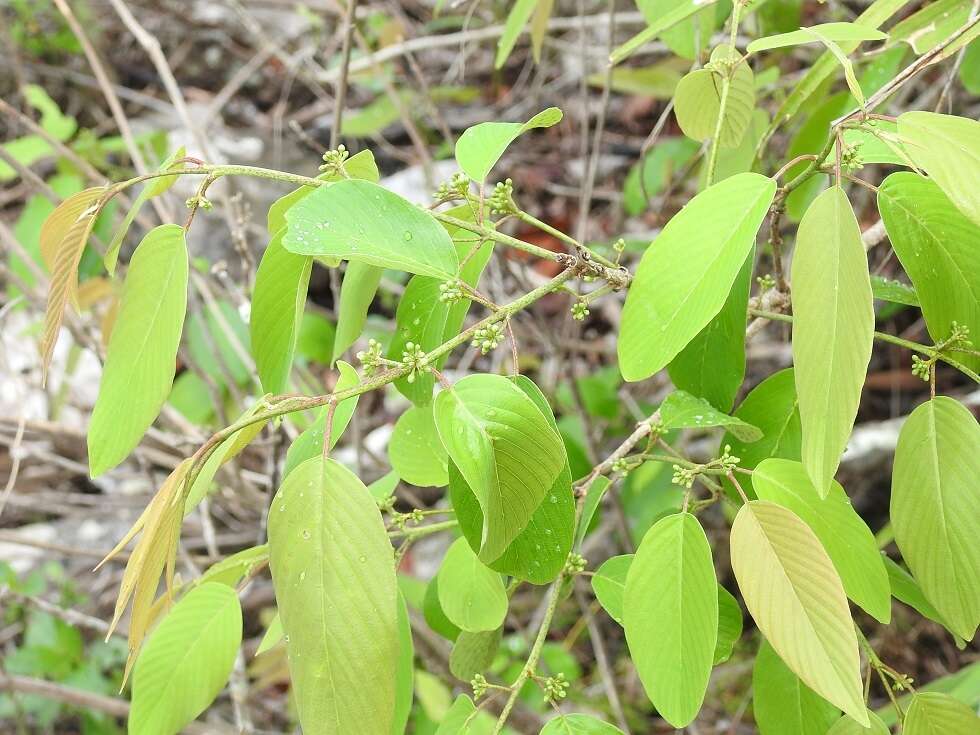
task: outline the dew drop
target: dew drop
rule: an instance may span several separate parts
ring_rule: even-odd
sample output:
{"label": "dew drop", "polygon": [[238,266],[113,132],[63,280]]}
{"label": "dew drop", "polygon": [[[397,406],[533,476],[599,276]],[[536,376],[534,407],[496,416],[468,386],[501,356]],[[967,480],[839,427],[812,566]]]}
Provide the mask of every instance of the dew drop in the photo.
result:
{"label": "dew drop", "polygon": [[306,576],[306,572],[304,571],[300,573],[299,578],[300,581],[304,581]]}
{"label": "dew drop", "polygon": [[550,529],[545,529],[545,535],[550,536],[552,535],[552,530]]}
{"label": "dew drop", "polygon": [[552,494],[549,498],[549,499],[552,504],[557,504],[558,500],[557,496],[553,495]]}
{"label": "dew drop", "polygon": [[361,555],[359,558],[359,560],[361,563],[365,563],[366,561],[367,560],[365,555]]}
{"label": "dew drop", "polygon": [[407,231],[406,230],[403,234],[403,239],[406,241],[411,241],[413,237],[411,232]]}
{"label": "dew drop", "polygon": [[309,530],[303,530],[302,535],[304,539],[308,540],[311,538],[311,534]]}

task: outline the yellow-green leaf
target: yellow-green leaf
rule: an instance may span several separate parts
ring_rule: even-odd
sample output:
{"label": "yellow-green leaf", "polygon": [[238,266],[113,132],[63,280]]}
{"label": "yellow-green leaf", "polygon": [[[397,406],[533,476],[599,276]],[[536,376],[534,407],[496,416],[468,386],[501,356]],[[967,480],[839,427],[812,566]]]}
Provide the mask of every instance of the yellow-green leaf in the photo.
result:
{"label": "yellow-green leaf", "polygon": [[732,567],[747,608],[761,631],[786,665],[810,688],[863,724],[869,723],[864,702],[857,639],[842,584],[830,558],[811,529],[790,510],[770,502],[757,500],[744,504],[735,519],[730,538]]}
{"label": "yellow-green leaf", "polygon": [[474,181],[482,183],[491,170],[511,143],[522,134],[531,129],[551,127],[561,121],[562,113],[559,108],[553,107],[544,110],[524,123],[500,122],[483,122],[469,128],[458,138],[455,149],[455,156],[461,170]]}
{"label": "yellow-green leaf", "polygon": [[887,571],[873,534],[852,506],[844,490],[836,481],[832,482],[828,494],[822,498],[818,495],[801,463],[784,459],[770,458],[759,464],[752,474],[753,486],[758,498],[778,504],[792,511],[811,528],[829,555],[840,577],[847,595],[867,612],[885,625],[890,621],[891,595]]}
{"label": "yellow-green leaf", "polygon": [[829,703],[806,685],[785,664],[769,643],[763,640],[755,660],[752,677],[753,698],[752,711],[760,735],[826,735],[828,728],[840,714],[840,709]]}
{"label": "yellow-green leaf", "polygon": [[824,38],[837,42],[844,41],[852,41],[856,42],[884,40],[888,38],[887,34],[870,27],[854,23],[842,22],[825,23],[791,32],[766,37],[755,40],[748,44],[747,49],[748,53],[753,54],[763,51],[816,42],[820,40],[813,35],[814,30]]}
{"label": "yellow-green leaf", "polygon": [[[678,83],[675,93],[675,114],[679,125],[686,136],[698,141],[714,138],[721,109],[721,101],[723,82],[723,72],[709,67],[690,72]],[[726,148],[737,147],[751,122],[755,101],[755,85],[753,73],[747,62],[740,62],[735,68],[731,78],[721,128],[719,145]],[[731,47],[722,44],[712,52],[712,62],[717,63],[728,60]]]}
{"label": "yellow-green leaf", "polygon": [[792,341],[796,383],[802,429],[802,458],[808,474],[821,497],[827,494],[853,426],[872,350],[874,327],[873,299],[867,261],[859,226],[845,194],[839,187],[832,187],[819,195],[807,211],[800,225],[792,265],[793,310],[794,314]]}
{"label": "yellow-green leaf", "polygon": [[396,665],[398,655],[397,588],[391,547],[378,506],[362,482],[339,463],[316,456],[303,463],[287,476],[272,503],[269,514],[270,565],[286,642],[292,686],[302,728],[307,735],[331,735],[354,732],[370,735],[391,735],[396,701]]}
{"label": "yellow-green leaf", "polygon": [[110,340],[98,398],[94,407],[88,431],[89,472],[94,477],[115,466],[127,457],[156,418],[171,390],[176,368],[176,357],[186,309],[188,272],[188,257],[183,227],[171,224],[159,226],[148,233],[133,255],[127,274],[120,307]]}
{"label": "yellow-green leaf", "polygon": [[422,487],[441,487],[448,484],[448,457],[437,432],[431,407],[410,407],[396,422],[389,444],[388,452],[392,467],[399,477],[410,484]]}
{"label": "yellow-green leaf", "polygon": [[946,694],[935,692],[924,692],[914,695],[903,724],[903,735],[976,735],[980,730],[980,717],[968,706]]}

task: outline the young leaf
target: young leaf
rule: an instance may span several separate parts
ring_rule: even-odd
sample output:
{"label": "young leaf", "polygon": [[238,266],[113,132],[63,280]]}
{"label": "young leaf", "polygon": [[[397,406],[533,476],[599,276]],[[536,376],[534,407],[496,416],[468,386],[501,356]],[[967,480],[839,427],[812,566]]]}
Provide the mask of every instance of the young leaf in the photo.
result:
{"label": "young leaf", "polygon": [[499,39],[494,64],[494,69],[499,69],[503,66],[510,54],[521,32],[527,24],[539,0],[517,0],[513,5],[505,21],[504,30]]}
{"label": "young leaf", "polygon": [[794,318],[792,339],[795,374],[803,436],[802,443],[803,464],[821,497],[826,496],[853,426],[871,354],[874,329],[873,299],[867,261],[858,224],[845,194],[839,187],[832,187],[821,194],[811,205],[800,224],[792,265]]}
{"label": "young leaf", "polygon": [[742,441],[751,443],[762,438],[762,431],[736,417],[729,416],[718,411],[706,401],[681,390],[677,390],[668,395],[660,406],[660,418],[666,429],[685,428],[697,428],[726,427],[727,431]]}
{"label": "young leaf", "polygon": [[387,189],[364,180],[347,179],[318,187],[286,211],[287,229],[282,241],[285,250],[302,255],[334,257],[446,279],[455,276],[459,264],[455,248],[445,229],[428,213]]}
{"label": "young leaf", "polygon": [[402,479],[411,484],[421,487],[441,487],[447,485],[449,481],[447,470],[448,457],[436,429],[431,408],[410,407],[396,422],[389,444],[388,452],[392,467]]}
{"label": "young leaf", "polygon": [[832,482],[829,493],[822,499],[817,493],[801,463],[788,460],[772,458],[764,461],[756,467],[752,476],[754,489],[759,499],[773,502],[792,511],[812,529],[830,557],[840,577],[846,594],[867,612],[885,625],[890,621],[891,607],[891,595],[887,572],[873,534],[853,508],[842,487],[836,481]]}
{"label": "young leaf", "polygon": [[[317,420],[295,439],[287,451],[283,474],[284,478],[296,467],[306,460],[322,454],[328,407],[322,407]],[[352,417],[357,405],[359,396],[355,396],[341,401],[334,410],[331,435],[329,439],[331,448],[336,445]],[[335,394],[357,386],[360,380],[356,370],[346,362],[338,361],[337,366],[339,377],[334,387]]]}
{"label": "young leaf", "polygon": [[753,714],[760,735],[826,735],[828,729],[840,715],[840,710],[817,694],[805,684],[788,668],[769,643],[763,640],[755,660],[752,677],[753,691]]}
{"label": "young leaf", "polygon": [[878,715],[868,710],[868,715],[870,722],[870,727],[865,727],[846,715],[843,716],[826,731],[826,735],[890,735],[890,731]]}
{"label": "young leaf", "polygon": [[789,668],[814,691],[863,724],[868,724],[863,695],[857,639],[842,585],[831,560],[811,529],[792,512],[773,503],[758,500],[743,504],[732,527],[730,543],[732,567],[747,608],[763,634]]}
{"label": "young leaf", "polygon": [[348,264],[341,287],[337,312],[337,326],[334,342],[332,359],[336,360],[355,342],[360,335],[367,317],[368,309],[377,291],[384,269],[352,260]]}
{"label": "young leaf", "polygon": [[546,723],[539,735],[623,735],[619,728],[590,716],[581,714],[560,714]]}
{"label": "young leaf", "polygon": [[129,717],[128,732],[134,735],[175,735],[207,708],[224,686],[231,672],[242,638],[242,615],[236,590],[224,584],[206,583],[192,590],[173,607],[148,639],[136,663],[133,680],[132,708]]}
{"label": "young leaf", "polygon": [[508,599],[501,575],[482,564],[465,539],[459,538],[449,547],[438,574],[438,587],[439,603],[447,618],[464,632],[495,631],[503,622],[508,608]]}
{"label": "young leaf", "polygon": [[903,735],[976,735],[980,730],[980,717],[968,706],[946,694],[935,692],[923,692],[914,695],[903,724]]}
{"label": "young leaf", "polygon": [[356,732],[368,735],[391,735],[396,697],[395,662],[398,656],[397,587],[390,544],[380,512],[371,495],[357,477],[337,462],[315,457],[304,462],[286,477],[272,504],[269,515],[270,566],[286,639],[292,686],[303,731],[311,735]]}
{"label": "young leaf", "polygon": [[[733,435],[726,433],[719,446],[731,445],[731,454],[740,458],[740,466],[749,469],[756,467],[762,460],[771,457],[799,460],[801,456],[801,445],[802,437],[793,370],[785,369],[770,376],[757,385],[746,397],[735,412],[734,416],[763,431],[763,438],[746,444]],[[755,497],[751,475],[739,479],[743,489],[750,498]],[[725,480],[731,496],[736,497],[735,489]]]}
{"label": "young leaf", "polygon": [[455,156],[461,170],[474,181],[482,183],[508,147],[515,139],[528,130],[551,127],[561,121],[562,113],[559,108],[551,107],[540,112],[525,123],[493,122],[484,122],[469,128],[458,138],[455,149]]}
{"label": "young leaf", "polygon": [[980,226],[980,122],[962,117],[919,111],[902,113],[898,119],[898,132],[906,150],[916,165],[927,173],[960,211],[976,224]]}
{"label": "young leaf", "polygon": [[776,181],[753,173],[743,173],[719,182],[696,196],[669,222],[644,254],[626,299],[618,345],[620,367],[625,380],[635,381],[647,378],[666,366],[708,323],[723,307],[737,275],[754,243],[755,237],[775,194]]}
{"label": "young leaf", "polygon": [[848,41],[857,42],[887,40],[887,34],[867,26],[845,22],[834,22],[820,24],[809,28],[762,38],[755,40],[748,44],[747,49],[749,55],[763,51],[810,43],[820,41],[811,32],[817,31],[822,37],[835,42]]}
{"label": "young leaf", "polygon": [[171,390],[176,367],[176,357],[186,309],[188,270],[188,257],[183,229],[178,225],[161,225],[149,232],[135,251],[128,270],[117,320],[111,336],[99,393],[89,425],[88,442],[90,474],[94,477],[119,464],[139,442],[148,427],[153,423]]}
{"label": "young leaf", "polygon": [[712,666],[718,631],[718,594],[710,548],[703,530],[693,514],[679,513],[660,520],[645,535],[627,575],[623,604],[624,627],[630,652],[645,690],[662,717],[675,727],[684,727],[696,717],[703,700]]}
{"label": "young leaf", "polygon": [[41,355],[42,379],[46,382],[48,370],[67,305],[75,296],[78,280],[78,269],[84,249],[95,222],[98,204],[105,189],[89,189],[78,193],[62,202],[51,214],[42,226],[40,246],[42,257],[51,275],[44,325],[40,348]]}
{"label": "young leaf", "polygon": [[[887,177],[878,190],[878,208],[893,248],[915,288],[930,335],[936,344],[950,337],[953,322],[970,329],[972,335],[980,335],[980,260],[976,252],[976,243],[980,241],[980,227],[958,210],[935,182],[910,172],[898,172]],[[957,359],[973,369],[980,369],[980,358],[966,354],[956,354]]]}
{"label": "young leaf", "polygon": [[251,307],[250,327],[252,351],[264,392],[278,394],[286,391],[305,303],[313,259],[308,256],[297,255],[286,250],[282,245],[283,230],[269,242],[257,269]]}
{"label": "young leaf", "polygon": [[[678,84],[674,96],[676,118],[679,126],[686,136],[694,140],[703,141],[714,137],[721,108],[722,72],[708,67],[689,72]],[[755,84],[753,72],[747,63],[743,62],[737,65],[731,78],[722,124],[719,145],[725,148],[732,148],[738,145],[750,124],[755,103]],[[728,60],[732,48],[726,45],[720,45],[712,52],[711,61],[716,64]]]}
{"label": "young leaf", "polygon": [[980,619],[980,586],[975,583],[980,576],[980,546],[975,542],[980,535],[980,515],[976,512],[980,499],[977,480],[980,475],[980,426],[968,410],[951,398],[939,396],[917,407],[902,427],[895,453],[890,513],[898,546],[925,595],[952,631],[966,640],[972,639]]}
{"label": "young leaf", "polygon": [[596,599],[611,618],[616,622],[623,626],[623,604],[627,575],[634,558],[633,554],[610,557],[598,567],[591,579],[591,583]]}
{"label": "young leaf", "polygon": [[435,400],[434,413],[437,429],[450,458],[476,497],[484,516],[479,555],[484,564],[497,560],[527,525],[536,510],[567,464],[564,447],[561,438],[532,399],[511,381],[501,376],[481,374],[465,377],[449,389],[441,391]]}
{"label": "young leaf", "polygon": [[667,366],[669,376],[676,387],[705,399],[710,404],[725,412],[730,411],[745,374],[745,338],[746,318],[755,254],[752,248],[737,275],[727,299],[721,310]]}

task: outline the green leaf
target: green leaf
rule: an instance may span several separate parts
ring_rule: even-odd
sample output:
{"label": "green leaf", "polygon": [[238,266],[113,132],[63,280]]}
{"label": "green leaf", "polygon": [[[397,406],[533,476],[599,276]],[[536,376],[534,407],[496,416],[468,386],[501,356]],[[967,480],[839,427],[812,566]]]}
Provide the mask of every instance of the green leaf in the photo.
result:
{"label": "green leaf", "polygon": [[[686,136],[694,140],[703,141],[714,137],[721,108],[721,99],[723,83],[723,72],[708,67],[692,71],[685,75],[678,84],[674,96],[676,120]],[[739,63],[730,81],[719,142],[720,147],[731,148],[738,146],[750,124],[755,104],[755,84],[753,72],[747,63]],[[731,47],[721,44],[712,53],[712,62],[717,63],[729,58]]]}
{"label": "green leaf", "polygon": [[[799,460],[801,456],[801,429],[793,370],[787,369],[775,373],[761,382],[747,395],[733,415],[763,431],[763,438],[751,443],[743,442],[733,435],[727,434],[723,437],[720,446],[730,445],[732,454],[740,458],[740,467],[753,470],[765,458],[774,457]],[[751,475],[740,478],[741,485],[750,498],[755,497]],[[732,496],[736,498],[736,492],[726,478],[725,483]]]}
{"label": "green leaf", "polygon": [[[40,127],[58,141],[66,141],[74,134],[78,125],[74,118],[63,114],[56,103],[40,85],[27,84],[20,87],[25,101],[40,113]],[[3,147],[7,154],[23,165],[29,167],[41,159],[54,153],[52,146],[41,135],[27,135],[3,143]],[[0,161],[0,181],[5,182],[15,179],[18,175],[15,169],[4,161]]]}
{"label": "green leaf", "polygon": [[668,395],[660,405],[660,417],[665,429],[726,427],[727,431],[742,441],[753,442],[762,438],[762,431],[736,417],[729,416],[717,410],[706,401],[681,390],[677,390]]}
{"label": "green leaf", "polygon": [[[682,75],[676,64],[672,60],[642,67],[618,67],[613,70],[608,84],[612,91],[622,94],[636,95],[654,99],[669,100],[673,95]],[[598,72],[588,76],[586,80],[590,86],[601,88],[606,85],[606,72]],[[654,150],[663,143],[658,142]]]}
{"label": "green leaf", "polygon": [[282,626],[281,618],[277,612],[269,624],[258,647],[255,652],[255,657],[275,647],[283,640],[284,632]]}
{"label": "green leaf", "polygon": [[450,641],[455,641],[461,633],[460,629],[447,618],[441,606],[438,596],[438,574],[430,580],[426,588],[422,607],[423,615],[428,626],[436,633]]}
{"label": "green leaf", "polygon": [[618,347],[620,367],[626,381],[635,381],[647,378],[666,366],[711,320],[724,306],[732,286],[754,243],[756,234],[772,202],[776,186],[773,180],[754,173],[743,173],[719,182],[696,196],[669,222],[644,254],[626,299]]}
{"label": "green leaf", "polygon": [[501,575],[485,566],[476,556],[465,539],[460,538],[455,540],[447,552],[438,574],[438,593],[440,606],[449,620],[463,631],[475,632],[496,630],[503,622],[508,608],[508,599]]}
{"label": "green leaf", "polygon": [[589,487],[583,502],[581,516],[576,530],[574,544],[576,548],[580,548],[586,535],[590,531],[595,514],[599,507],[607,489],[611,484],[609,478],[599,474],[593,481]]}
{"label": "green leaf", "polygon": [[441,487],[447,485],[449,481],[447,470],[448,457],[436,429],[431,408],[410,407],[396,422],[389,444],[388,452],[392,467],[405,482],[422,487]]}
{"label": "green leaf", "polygon": [[790,510],[808,525],[824,547],[840,577],[846,594],[867,612],[883,624],[888,624],[891,616],[891,595],[887,572],[873,534],[853,508],[844,489],[834,480],[826,497],[820,498],[801,463],[788,460],[772,458],[764,461],[756,467],[752,476],[754,489],[760,499],[773,502]]}
{"label": "green leaf", "polygon": [[636,216],[645,211],[648,205],[648,200],[657,196],[672,179],[691,159],[698,151],[698,144],[684,137],[661,138],[646,155],[631,168],[624,183],[624,208],[629,215]]}
{"label": "green leaf", "polygon": [[757,39],[748,44],[747,49],[749,55],[763,51],[810,43],[820,41],[811,32],[816,31],[824,38],[837,42],[846,41],[860,42],[865,41],[878,41],[888,39],[887,34],[867,26],[855,23],[841,22],[834,22],[821,24],[800,30]]}
{"label": "green leaf", "polygon": [[551,127],[561,121],[562,113],[559,108],[550,107],[537,114],[525,123],[495,122],[484,122],[468,128],[458,139],[455,148],[455,156],[461,170],[474,181],[482,183],[508,147],[515,139],[528,130]]}
{"label": "green leaf", "polygon": [[915,164],[929,175],[960,211],[976,224],[980,225],[980,122],[961,117],[918,111],[904,113],[898,117],[898,132],[907,152]]}
{"label": "green leaf", "polygon": [[730,411],[745,374],[745,334],[747,309],[754,263],[754,247],[749,253],[737,275],[727,299],[719,312],[668,365],[668,374],[676,387],[702,398],[723,411]]}
{"label": "green leaf", "polygon": [[[980,334],[980,260],[976,252],[976,243],[980,241],[980,227],[960,212],[934,182],[911,172],[898,172],[887,177],[878,190],[878,207],[892,246],[902,265],[915,287],[929,333],[936,344],[950,337],[953,321],[970,329],[972,335]],[[980,368],[980,357],[957,353],[956,358],[975,370]]]}
{"label": "green leaf", "polygon": [[484,516],[479,556],[486,563],[496,561],[528,524],[532,516],[567,464],[564,446],[558,433],[532,399],[511,381],[502,376],[482,374],[466,377],[439,393],[433,406],[437,429],[450,458],[476,497]]}
{"label": "green leaf", "polygon": [[[302,186],[276,200],[270,207],[267,214],[267,231],[270,237],[274,235],[287,226],[286,212],[298,202],[314,191],[314,187]],[[348,176],[355,179],[362,179],[375,183],[379,182],[380,175],[373,154],[370,150],[366,149],[353,155],[345,161],[344,166]],[[337,181],[344,178],[338,174],[327,175],[322,173],[317,179],[323,181]]]}
{"label": "green leaf", "polygon": [[852,95],[862,108],[866,105],[866,100],[862,89],[853,70],[853,66],[846,52],[834,41],[825,36],[815,28],[800,29],[823,44],[842,67],[848,88]]}
{"label": "green leaf", "polygon": [[735,644],[741,636],[743,628],[743,621],[741,609],[738,602],[730,592],[719,584],[718,589],[718,604],[719,608],[718,635],[712,663],[717,665],[726,661],[731,657]]}
{"label": "green leaf", "polygon": [[842,716],[830,729],[826,731],[826,735],[890,735],[890,731],[878,715],[873,712],[869,711],[868,716],[870,723],[870,727],[865,727],[846,715]]}
{"label": "green leaf", "polygon": [[468,683],[478,674],[483,673],[489,670],[500,646],[502,635],[502,627],[491,631],[474,632],[462,631],[458,634],[451,652],[449,662],[450,672],[457,678],[464,682]]}
{"label": "green leaf", "polygon": [[308,256],[297,255],[286,250],[282,245],[283,230],[269,242],[257,269],[251,307],[250,327],[252,351],[264,392],[278,394],[286,391],[305,303],[313,259]]}
{"label": "green leaf", "polygon": [[520,34],[530,19],[538,0],[516,0],[507,16],[504,26],[504,30],[499,39],[493,68],[499,69],[503,66],[510,54]]}
{"label": "green leaf", "polygon": [[[307,460],[323,454],[323,439],[326,428],[327,407],[322,407],[316,421],[298,436],[287,450],[283,474],[284,479],[297,466]],[[357,406],[359,396],[355,396],[339,402],[334,412],[329,448],[334,447],[349,423]],[[338,361],[337,366],[339,377],[334,387],[335,393],[347,390],[359,384],[360,379],[356,370],[346,362]]]}
{"label": "green leaf", "polygon": [[274,499],[269,514],[270,565],[286,641],[292,687],[303,731],[309,735],[356,732],[368,735],[391,735],[396,698],[396,662],[399,651],[397,586],[391,547],[378,506],[359,479],[337,462],[316,457],[303,463],[287,476]]}
{"label": "green leaf", "polygon": [[[632,55],[640,48],[662,34],[666,43],[681,56],[693,59],[697,52],[693,43],[695,26],[699,25],[706,35],[701,36],[702,43],[708,39],[716,23],[715,9],[707,9],[717,0],[708,0],[701,2],[690,0],[672,0],[668,3],[663,0],[644,0],[638,4],[648,23],[646,28],[618,47],[610,55],[610,63],[615,65]],[[678,25],[700,11],[705,11],[689,23]],[[665,9],[665,5],[670,5],[670,9]]]}
{"label": "green leaf", "polygon": [[792,265],[794,318],[792,340],[796,384],[802,429],[802,458],[808,474],[822,497],[827,494],[853,426],[872,350],[874,327],[873,299],[867,261],[859,226],[845,194],[838,186],[822,193],[811,205],[800,224]]}
{"label": "green leaf", "polygon": [[232,669],[242,638],[242,615],[236,589],[222,584],[208,583],[195,588],[182,598],[164,618],[149,637],[140,653],[134,670],[132,703],[127,730],[133,735],[175,735],[207,708],[224,686]]}
{"label": "green leaf", "polygon": [[[489,563],[490,569],[536,584],[544,584],[553,580],[561,573],[571,549],[575,522],[575,502],[571,485],[571,473],[567,463],[559,474],[547,495],[540,503],[526,526],[499,558]],[[480,549],[484,517],[478,500],[455,464],[451,464],[449,472],[450,497],[461,530],[475,552]],[[516,376],[511,379],[535,404],[557,433],[558,428],[547,399],[530,379],[524,376]]]}
{"label": "green leaf", "polygon": [[[897,280],[892,280],[872,274],[871,281],[873,295],[875,299],[903,305],[919,307],[921,302],[914,287]],[[895,238],[890,238],[893,248],[895,248]]]}
{"label": "green leaf", "polygon": [[903,724],[903,735],[975,735],[980,729],[980,717],[968,706],[948,695],[934,692],[925,692],[914,695]]}
{"label": "green leaf", "polygon": [[415,672],[414,661],[414,649],[411,625],[407,604],[403,595],[399,592],[397,610],[398,646],[398,657],[396,665],[396,678],[395,711],[391,735],[404,735],[413,704]]}
{"label": "green leaf", "polygon": [[434,735],[468,735],[468,729],[467,724],[471,722],[477,710],[469,696],[460,693],[455,700]]}
{"label": "green leaf", "polygon": [[[651,41],[658,35],[671,51],[681,57],[692,60],[699,56],[709,45],[713,31],[730,11],[730,4],[694,3],[692,8],[689,0],[637,0],[637,7],[643,15],[649,27],[658,29],[655,35],[644,34],[644,38]],[[615,52],[617,59],[625,58],[620,50]]]}
{"label": "green leaf", "polygon": [[560,714],[545,724],[539,735],[622,735],[622,730],[610,724],[587,715],[579,714]]}
{"label": "green leaf", "polygon": [[627,574],[634,558],[633,554],[610,557],[596,569],[591,579],[592,588],[597,600],[609,616],[616,622],[623,626],[623,603]]}
{"label": "green leaf", "polygon": [[295,350],[297,355],[302,359],[326,365],[332,364],[334,341],[336,331],[334,324],[323,314],[318,311],[308,310],[301,315]]}
{"label": "green leaf", "polygon": [[132,450],[155,419],[171,391],[176,367],[176,357],[186,309],[188,268],[188,258],[183,228],[178,225],[162,225],[150,231],[137,248],[130,263],[117,318],[111,335],[99,393],[89,426],[88,443],[90,473],[94,477],[119,464]]}
{"label": "green leaf", "polygon": [[959,0],[937,0],[925,5],[894,26],[890,32],[891,42],[896,43],[901,42],[908,43],[918,56],[924,54],[950,36],[970,19],[970,5]]}
{"label": "green leaf", "polygon": [[[828,51],[822,55],[811,66],[779,107],[768,129],[760,142],[760,147],[766,143],[777,129],[793,118],[818,91],[824,88],[824,83],[834,72],[838,65],[836,58]],[[907,0],[875,0],[856,18],[855,23],[871,28],[877,28],[907,5]],[[852,53],[860,44],[854,42],[844,42],[841,49],[846,53]]]}
{"label": "green leaf", "polygon": [[357,339],[360,335],[367,317],[369,307],[377,291],[384,269],[352,260],[347,267],[341,287],[337,312],[338,318],[333,350],[333,360],[339,358]]}
{"label": "green leaf", "polygon": [[863,696],[857,640],[843,587],[831,560],[812,530],[791,511],[770,502],[758,500],[743,504],[733,524],[730,542],[732,567],[747,608],[763,634],[789,668],[814,691],[863,724],[868,722]]}
{"label": "green leaf", "polygon": [[[401,361],[408,342],[421,346],[423,351],[430,351],[457,335],[461,329],[471,302],[467,297],[454,304],[446,304],[440,297],[443,280],[415,275],[409,282],[398,304],[396,315],[396,328],[387,352],[388,359]],[[460,271],[460,280],[471,286],[476,287],[492,253],[492,242],[483,242],[471,256],[474,246],[473,242],[460,242],[455,245],[460,262],[465,262]],[[435,378],[430,372],[414,375],[412,381],[402,378],[395,381],[396,388],[416,405],[425,406],[431,405]],[[465,204],[465,213],[452,213],[472,217],[472,209]],[[439,359],[435,366],[441,369],[446,357]],[[459,237],[474,236],[460,231]]]}
{"label": "green leaf", "polygon": [[242,386],[250,383],[252,376],[251,368],[244,362],[250,350],[249,329],[234,306],[226,300],[219,300],[192,314],[187,324],[186,339],[188,349],[195,364],[219,386],[225,386],[230,380]]}
{"label": "green leaf", "polygon": [[624,628],[630,653],[646,692],[662,717],[675,727],[683,727],[693,721],[701,707],[711,670],[718,632],[718,594],[710,548],[703,530],[693,515],[681,513],[662,519],[648,531],[638,549],[628,572],[623,603]]}
{"label": "green leaf", "polygon": [[980,475],[980,426],[968,410],[951,398],[939,396],[917,407],[902,427],[895,452],[890,513],[897,544],[926,597],[936,608],[950,630],[966,640],[972,639],[980,619],[980,585],[975,584],[980,575],[980,515],[976,512],[980,499],[977,479]]}
{"label": "green leaf", "polygon": [[753,692],[753,714],[760,735],[826,735],[828,729],[839,716],[840,710],[817,694],[805,684],[791,671],[767,642],[763,641],[756,658],[752,676]]}
{"label": "green leaf", "polygon": [[883,557],[889,578],[891,593],[896,599],[913,608],[923,616],[943,625],[942,619],[938,612],[925,597],[916,581],[906,569],[887,557]]}
{"label": "green leaf", "polygon": [[446,279],[455,276],[459,264],[455,248],[446,231],[432,215],[390,191],[365,180],[346,179],[335,183],[318,187],[287,210],[285,217],[288,224],[282,243],[286,250],[302,255],[334,257]]}

